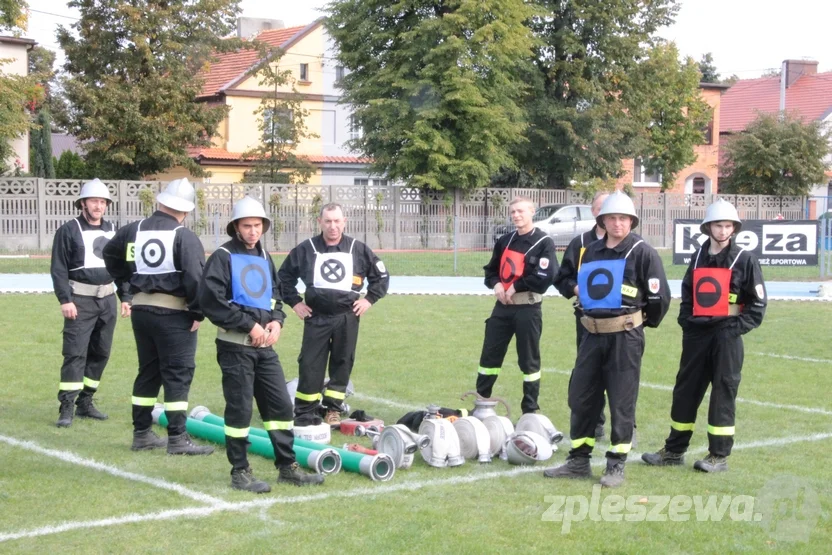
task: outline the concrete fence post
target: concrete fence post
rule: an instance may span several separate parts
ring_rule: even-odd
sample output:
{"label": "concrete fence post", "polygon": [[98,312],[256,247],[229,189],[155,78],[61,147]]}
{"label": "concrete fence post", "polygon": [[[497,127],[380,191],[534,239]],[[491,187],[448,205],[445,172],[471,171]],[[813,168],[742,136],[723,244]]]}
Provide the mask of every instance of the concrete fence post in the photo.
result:
{"label": "concrete fence post", "polygon": [[37,178],[36,182],[37,204],[37,212],[38,244],[38,249],[43,251],[46,247],[47,241],[46,217],[46,190],[45,192],[46,183],[43,178]]}

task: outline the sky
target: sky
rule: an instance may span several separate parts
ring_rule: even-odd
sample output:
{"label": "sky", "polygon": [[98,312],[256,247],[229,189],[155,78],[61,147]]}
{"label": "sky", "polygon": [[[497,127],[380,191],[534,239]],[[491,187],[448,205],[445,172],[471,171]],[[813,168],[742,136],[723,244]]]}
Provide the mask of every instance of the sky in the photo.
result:
{"label": "sky", "polygon": [[[828,27],[832,17],[832,2],[825,0],[681,0],[675,24],[660,31],[659,36],[675,41],[682,55],[693,57],[697,61],[707,52],[712,53],[716,68],[723,78],[735,74],[744,79],[756,78],[768,70],[778,68],[784,59],[812,59],[819,62],[819,71],[832,71],[832,49]],[[322,10],[329,0],[242,0],[243,16],[281,19],[287,27],[310,23],[323,14]],[[59,49],[54,35],[58,25],[70,25],[78,15],[77,11],[67,7],[65,0],[28,0],[31,9],[29,31],[24,35],[53,50]]]}

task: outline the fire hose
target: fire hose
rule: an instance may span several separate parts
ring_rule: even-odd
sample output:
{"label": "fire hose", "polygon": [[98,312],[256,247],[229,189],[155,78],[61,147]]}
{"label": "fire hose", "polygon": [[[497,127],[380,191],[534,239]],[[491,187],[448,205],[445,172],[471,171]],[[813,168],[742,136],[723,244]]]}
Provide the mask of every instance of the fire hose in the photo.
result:
{"label": "fire hose", "polygon": [[[298,463],[302,466],[321,474],[335,474],[341,470],[342,464],[340,454],[333,449],[312,450],[295,444],[294,450]],[[218,444],[225,445],[225,437],[224,424],[220,426],[189,417],[186,422],[186,430],[191,436]],[[248,437],[249,444],[248,451],[272,460],[275,459],[274,450],[267,434],[263,437],[250,433]],[[160,425],[166,427],[168,423],[163,406],[157,405],[153,410],[153,420]]]}
{"label": "fire hose", "polygon": [[[321,444],[295,437],[294,442],[295,449],[300,447],[314,451],[328,450],[336,452],[340,456],[343,470],[361,474],[370,478],[374,481],[387,481],[393,478],[395,471],[395,465],[390,457],[382,453],[372,456],[354,452],[329,445]],[[225,423],[222,417],[212,414],[208,408],[202,406],[193,408],[190,418],[216,426],[224,427]],[[249,437],[267,437],[267,432],[260,428],[250,427]]]}

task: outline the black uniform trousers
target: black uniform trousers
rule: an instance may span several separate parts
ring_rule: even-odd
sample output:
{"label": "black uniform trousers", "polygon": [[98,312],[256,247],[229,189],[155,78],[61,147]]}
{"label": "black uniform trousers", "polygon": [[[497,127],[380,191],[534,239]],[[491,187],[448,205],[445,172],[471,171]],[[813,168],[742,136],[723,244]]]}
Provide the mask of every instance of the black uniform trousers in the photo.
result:
{"label": "black uniform trousers", "polygon": [[117,317],[117,304],[115,294],[103,298],[75,295],[73,301],[77,310],[77,319],[64,319],[62,353],[64,360],[60,373],[61,377],[58,398],[61,402],[74,400],[78,397],[91,396],[96,392],[104,370],[109,359]]}
{"label": "black uniform trousers", "polygon": [[523,305],[507,305],[497,302],[490,316],[487,320],[476,385],[477,393],[484,397],[490,398],[512,338],[515,337],[519,366],[524,375],[521,409],[524,414],[539,410],[538,400],[540,387],[540,350],[539,346],[542,329],[542,315],[541,304]]}
{"label": "black uniform trousers", "polygon": [[[313,420],[321,403],[328,410],[342,410],[347,387],[354,364],[360,319],[352,311],[334,315],[313,314],[304,320],[304,329],[301,350],[298,358],[299,370],[299,380],[295,400],[295,418],[299,425],[305,425]],[[330,380],[325,391],[321,397],[328,363]]]}
{"label": "black uniform trousers", "polygon": [[[583,325],[581,322],[582,313],[576,311],[575,315],[576,323],[576,349],[579,350],[581,342],[585,336],[589,334],[588,330]],[[606,396],[604,396],[601,407],[601,411],[598,418],[597,426],[603,427],[606,421],[604,410],[606,403]],[[569,383],[571,384],[572,375],[570,375]],[[573,372],[574,374],[574,367]]]}
{"label": "black uniform trousers", "polygon": [[296,461],[293,449],[294,436],[292,431],[293,419],[292,402],[287,390],[284,374],[278,355],[273,348],[257,348],[235,344],[217,339],[217,359],[222,371],[222,385],[226,405],[224,414],[226,437],[226,455],[234,470],[246,469],[249,465],[247,457],[248,431],[252,415],[252,399],[256,400],[258,409],[274,449],[276,467],[289,465]]}
{"label": "black uniform trousers", "polygon": [[610,447],[605,456],[625,461],[631,446],[640,375],[641,362],[645,345],[644,331],[642,326],[631,330],[605,334],[587,334],[580,347],[569,388],[569,406],[571,410],[570,435],[572,442],[571,456],[589,457],[595,444],[594,432],[598,416],[603,406],[605,389],[609,400],[611,426]]}
{"label": "black uniform trousers", "polygon": [[197,332],[190,332],[194,319],[185,311],[160,315],[134,306],[131,317],[139,363],[139,370],[133,386],[133,423],[135,431],[144,431],[152,426],[152,411],[161,386],[164,386],[164,397],[169,437],[186,432],[187,406],[188,396],[195,369],[195,354],[197,342]]}
{"label": "black uniform trousers", "polygon": [[708,430],[709,452],[714,455],[725,457],[729,456],[733,445],[736,402],[744,354],[743,338],[733,329],[717,329],[709,328],[702,330],[692,327],[683,333],[683,346],[680,365],[674,388],[671,412],[671,431],[665,445],[667,451],[679,453],[686,451],[690,443],[697,412],[709,385],[712,386],[708,414]]}

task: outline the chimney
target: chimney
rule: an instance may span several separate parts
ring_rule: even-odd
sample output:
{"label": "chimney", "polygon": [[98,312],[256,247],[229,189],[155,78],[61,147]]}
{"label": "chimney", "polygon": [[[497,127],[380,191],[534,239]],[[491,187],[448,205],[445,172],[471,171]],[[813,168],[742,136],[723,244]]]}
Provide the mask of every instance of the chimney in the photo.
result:
{"label": "chimney", "polygon": [[812,75],[817,73],[818,62],[810,60],[784,60],[782,63],[780,81],[780,99],[779,108],[780,112],[784,112],[786,108],[786,89],[792,86],[802,75]]}
{"label": "chimney", "polygon": [[280,20],[258,18],[240,17],[237,20],[237,37],[247,39],[253,37],[266,30],[281,29],[285,27],[284,22]]}
{"label": "chimney", "polygon": [[783,73],[781,73],[781,77],[785,74],[785,84],[786,88],[791,87],[802,75],[812,75],[817,73],[818,62],[810,60],[785,60],[783,63]]}

